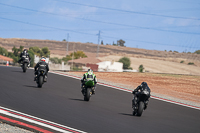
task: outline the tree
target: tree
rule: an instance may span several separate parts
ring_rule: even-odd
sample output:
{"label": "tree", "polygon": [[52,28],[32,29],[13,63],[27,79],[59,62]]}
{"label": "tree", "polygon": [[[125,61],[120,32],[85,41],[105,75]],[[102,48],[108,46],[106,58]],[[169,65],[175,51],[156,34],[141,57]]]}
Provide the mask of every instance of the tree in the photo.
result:
{"label": "tree", "polygon": [[40,48],[35,46],[36,47],[31,47],[28,49],[33,51],[35,55],[40,56],[41,51]]}
{"label": "tree", "polygon": [[197,50],[193,53],[200,54],[200,50]]}
{"label": "tree", "polygon": [[123,64],[123,69],[129,69],[131,62],[129,58],[128,57],[125,57],[121,58],[118,62],[124,63]]}
{"label": "tree", "polygon": [[48,48],[49,47],[44,47],[44,49],[43,47],[41,51],[43,51],[40,53],[43,53],[41,56],[49,57],[50,56],[50,52]]}
{"label": "tree", "polygon": [[62,61],[63,60],[56,57],[53,58],[50,58],[50,61],[55,64],[61,64]]}
{"label": "tree", "polygon": [[63,39],[63,41],[66,41],[66,39]]}
{"label": "tree", "polygon": [[19,50],[20,54],[23,50],[24,48],[24,46],[20,46]]}
{"label": "tree", "polygon": [[144,68],[142,64],[139,66],[139,72],[143,72]]}
{"label": "tree", "polygon": [[29,55],[31,59],[30,66],[33,67],[34,65],[34,52],[32,50],[28,50]]}
{"label": "tree", "polygon": [[105,45],[103,43],[103,40],[101,40],[101,45]]}
{"label": "tree", "polygon": [[74,59],[84,58],[87,57],[83,51],[79,51],[72,53],[71,54],[66,56],[69,56],[68,59],[70,56],[71,60],[74,55]]}
{"label": "tree", "polygon": [[[77,51],[77,52],[72,53],[71,54],[66,56],[67,56],[62,58],[62,61],[64,61],[66,63],[67,61],[72,60],[72,56],[74,59],[85,58],[87,57],[83,51]],[[74,57],[73,57],[74,56]]]}
{"label": "tree", "polygon": [[12,49],[13,53],[10,53],[9,51],[8,56],[10,57],[14,60],[12,61],[16,63],[17,61],[18,63],[18,61],[20,57],[19,57],[21,52],[23,51],[24,47],[25,46],[19,46],[21,47],[17,48],[14,46]]}
{"label": "tree", "polygon": [[114,43],[114,40],[112,45],[115,46],[116,46],[118,45]]}
{"label": "tree", "polygon": [[126,46],[124,45],[125,41],[121,39],[119,40],[117,40],[117,46]]}
{"label": "tree", "polygon": [[42,56],[46,57],[50,57],[50,52],[48,48],[49,47],[43,47],[41,50],[39,47],[35,46],[36,47],[31,47],[28,49],[33,51],[35,55],[42,57]]}
{"label": "tree", "polygon": [[7,56],[8,56],[8,51],[4,48],[0,47],[0,55]]}
{"label": "tree", "polygon": [[18,49],[14,46],[12,49],[14,56],[18,56],[19,54],[19,49]]}

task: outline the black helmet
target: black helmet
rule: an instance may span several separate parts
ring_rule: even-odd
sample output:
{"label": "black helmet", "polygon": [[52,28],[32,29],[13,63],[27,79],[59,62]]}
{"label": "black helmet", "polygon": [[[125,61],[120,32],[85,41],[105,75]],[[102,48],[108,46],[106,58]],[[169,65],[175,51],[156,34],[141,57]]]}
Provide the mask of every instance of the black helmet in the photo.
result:
{"label": "black helmet", "polygon": [[147,83],[146,82],[142,82],[141,85],[142,86],[147,86]]}

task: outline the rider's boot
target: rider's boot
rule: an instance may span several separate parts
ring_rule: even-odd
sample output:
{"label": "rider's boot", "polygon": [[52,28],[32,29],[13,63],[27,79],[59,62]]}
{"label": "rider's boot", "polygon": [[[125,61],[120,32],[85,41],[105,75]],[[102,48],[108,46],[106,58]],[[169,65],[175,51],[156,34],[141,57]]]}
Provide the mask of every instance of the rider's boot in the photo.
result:
{"label": "rider's boot", "polygon": [[45,74],[44,82],[47,82],[47,76]]}
{"label": "rider's boot", "polygon": [[85,85],[81,84],[81,91],[83,94],[84,90],[84,86]]}
{"label": "rider's boot", "polygon": [[96,87],[93,87],[92,90],[92,94],[95,95],[95,93]]}
{"label": "rider's boot", "polygon": [[34,81],[36,81],[37,74],[36,76],[35,74]]}
{"label": "rider's boot", "polygon": [[147,109],[148,101],[149,100],[145,101],[145,105],[144,110]]}

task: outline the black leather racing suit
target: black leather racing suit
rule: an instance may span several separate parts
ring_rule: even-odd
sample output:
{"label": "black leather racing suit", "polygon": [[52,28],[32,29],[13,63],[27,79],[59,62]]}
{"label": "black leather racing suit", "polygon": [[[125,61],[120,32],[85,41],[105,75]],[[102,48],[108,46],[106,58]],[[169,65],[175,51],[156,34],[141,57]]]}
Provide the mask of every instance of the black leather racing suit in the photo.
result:
{"label": "black leather racing suit", "polygon": [[19,59],[18,63],[21,63],[24,59],[25,58],[29,58],[29,63],[30,65],[31,58],[28,53],[23,51],[20,55],[20,59]]}
{"label": "black leather racing suit", "polygon": [[[47,74],[49,70],[49,67],[47,63],[43,61],[39,61],[41,62],[38,62],[34,68],[35,72],[35,78],[37,77],[38,73],[39,70],[43,69],[45,72],[45,74],[47,79]],[[34,80],[35,80],[36,79],[34,79]]]}
{"label": "black leather racing suit", "polygon": [[137,100],[138,97],[141,92],[142,91],[146,89],[149,93],[148,99],[145,101],[145,108],[144,109],[148,108],[147,107],[150,96],[150,93],[151,91],[147,84],[147,83],[143,84],[142,84],[137,87],[132,93],[133,95],[134,93],[134,97],[132,101],[133,108],[136,104]]}

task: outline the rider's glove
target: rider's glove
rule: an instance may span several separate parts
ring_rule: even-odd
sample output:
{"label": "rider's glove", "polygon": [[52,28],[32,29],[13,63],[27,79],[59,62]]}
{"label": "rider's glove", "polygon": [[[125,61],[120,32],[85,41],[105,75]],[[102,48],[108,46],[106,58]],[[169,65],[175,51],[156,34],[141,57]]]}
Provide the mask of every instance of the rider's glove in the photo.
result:
{"label": "rider's glove", "polygon": [[133,94],[137,93],[136,92],[135,89],[132,93]]}

